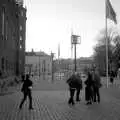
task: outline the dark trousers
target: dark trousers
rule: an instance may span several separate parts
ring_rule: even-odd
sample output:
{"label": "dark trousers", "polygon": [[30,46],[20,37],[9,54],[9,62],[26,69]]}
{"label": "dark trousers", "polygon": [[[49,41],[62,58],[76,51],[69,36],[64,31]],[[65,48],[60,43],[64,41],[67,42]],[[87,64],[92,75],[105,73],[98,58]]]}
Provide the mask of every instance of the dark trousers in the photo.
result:
{"label": "dark trousers", "polygon": [[93,92],[92,87],[87,86],[86,88],[85,86],[85,100],[88,102],[92,102],[93,100]]}
{"label": "dark trousers", "polygon": [[71,104],[71,103],[74,104],[74,94],[76,89],[71,88],[69,89],[70,93],[70,97],[68,103]]}
{"label": "dark trousers", "polygon": [[95,103],[97,99],[98,102],[100,102],[100,98],[99,87],[93,87],[94,91],[94,101]]}
{"label": "dark trousers", "polygon": [[80,100],[79,95],[80,97],[80,90],[82,89],[78,88],[75,90],[77,90],[76,93],[76,101],[79,101]]}
{"label": "dark trousers", "polygon": [[21,102],[19,107],[22,108],[22,106],[27,98],[28,95],[29,101],[29,108],[32,108],[32,96],[31,91],[26,91],[28,92],[23,92],[24,96]]}
{"label": "dark trousers", "polygon": [[110,81],[113,85],[114,79],[113,77],[110,77]]}

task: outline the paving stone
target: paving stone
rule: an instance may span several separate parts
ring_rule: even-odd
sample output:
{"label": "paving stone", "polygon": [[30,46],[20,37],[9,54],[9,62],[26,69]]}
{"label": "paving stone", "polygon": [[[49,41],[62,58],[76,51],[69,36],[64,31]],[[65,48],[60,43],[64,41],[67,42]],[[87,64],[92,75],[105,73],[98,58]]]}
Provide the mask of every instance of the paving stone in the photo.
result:
{"label": "paving stone", "polygon": [[76,103],[75,106],[69,106],[67,103],[68,98],[69,94],[68,91],[64,90],[56,91],[33,91],[33,104],[34,110],[29,110],[28,107],[28,99],[25,103],[22,109],[20,110],[19,111],[18,107],[22,98],[22,94],[19,92],[18,92],[14,94],[4,96],[0,96],[0,120],[105,120],[119,120],[120,118],[120,100],[116,98],[118,97],[113,96],[113,95],[110,90],[105,88],[101,90],[101,103],[99,104],[95,104],[87,106],[85,105],[84,96],[84,90],[83,92],[82,99],[81,101]]}

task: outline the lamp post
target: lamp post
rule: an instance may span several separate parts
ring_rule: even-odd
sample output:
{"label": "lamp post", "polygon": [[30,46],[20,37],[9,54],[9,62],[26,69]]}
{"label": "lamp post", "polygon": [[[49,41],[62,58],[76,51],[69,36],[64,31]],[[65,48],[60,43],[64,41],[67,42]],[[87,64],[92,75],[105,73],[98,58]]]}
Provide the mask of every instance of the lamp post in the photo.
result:
{"label": "lamp post", "polygon": [[54,53],[51,52],[52,62],[52,82],[54,82],[54,64],[53,60],[54,56]]}
{"label": "lamp post", "polygon": [[80,38],[79,40],[80,36],[76,35],[72,35],[71,37],[72,41],[71,39],[72,43],[70,43],[74,45],[74,71],[76,72],[77,71],[76,60],[76,45],[79,44],[80,44]]}
{"label": "lamp post", "polygon": [[40,78],[40,54],[39,56],[39,80]]}

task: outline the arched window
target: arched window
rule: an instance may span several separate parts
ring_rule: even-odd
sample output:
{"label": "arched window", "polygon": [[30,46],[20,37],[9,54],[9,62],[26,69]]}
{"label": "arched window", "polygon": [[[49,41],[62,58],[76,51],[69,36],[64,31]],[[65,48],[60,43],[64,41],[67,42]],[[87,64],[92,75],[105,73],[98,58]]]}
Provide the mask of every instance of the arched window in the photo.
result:
{"label": "arched window", "polygon": [[8,70],[8,60],[6,58],[6,70]]}
{"label": "arched window", "polygon": [[22,49],[22,45],[20,45],[20,49]]}
{"label": "arched window", "polygon": [[22,25],[20,25],[20,31],[22,31],[23,27],[22,29]]}
{"label": "arched window", "polygon": [[22,41],[22,36],[20,36],[20,41]]}

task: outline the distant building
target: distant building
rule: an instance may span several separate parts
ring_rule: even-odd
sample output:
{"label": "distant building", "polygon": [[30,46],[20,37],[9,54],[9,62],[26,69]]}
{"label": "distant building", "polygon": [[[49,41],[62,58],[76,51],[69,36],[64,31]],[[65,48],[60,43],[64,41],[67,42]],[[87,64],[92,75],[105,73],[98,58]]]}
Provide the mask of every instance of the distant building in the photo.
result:
{"label": "distant building", "polygon": [[[57,75],[56,79],[60,78],[61,80],[61,75],[60,77],[61,73],[63,77],[62,76],[62,80],[66,80],[67,79],[73,74],[75,67],[74,63],[74,59],[58,59],[60,60],[57,59],[55,60],[54,61],[54,71],[55,75]],[[80,72],[85,72],[86,68],[88,71],[88,69],[93,67],[94,64],[93,59],[92,57],[85,57],[83,58],[79,58],[76,60],[77,72],[82,73]]]}
{"label": "distant building", "polygon": [[17,0],[0,0],[0,36],[0,72],[1,70],[2,74],[9,75],[18,75],[24,72],[25,54],[25,50],[26,26],[26,8],[24,8],[22,4],[19,4],[15,1]]}
{"label": "distant building", "polygon": [[86,68],[92,68],[94,64],[94,61],[92,57],[82,57],[78,59],[77,60],[77,69],[78,71],[82,71]]}
{"label": "distant building", "polygon": [[[74,71],[74,67],[75,67],[74,63],[74,59],[60,59],[62,60],[57,60],[54,62],[55,66],[55,70],[56,72],[59,71]],[[83,71],[85,67],[90,68],[93,66],[93,58],[91,57],[86,57],[82,58],[78,58],[76,61],[77,71]]]}
{"label": "distant building", "polygon": [[52,73],[52,56],[45,53],[41,51],[39,52],[34,52],[32,49],[32,52],[26,52],[25,59],[25,72],[27,73],[31,73],[38,76],[47,75],[51,75]]}

